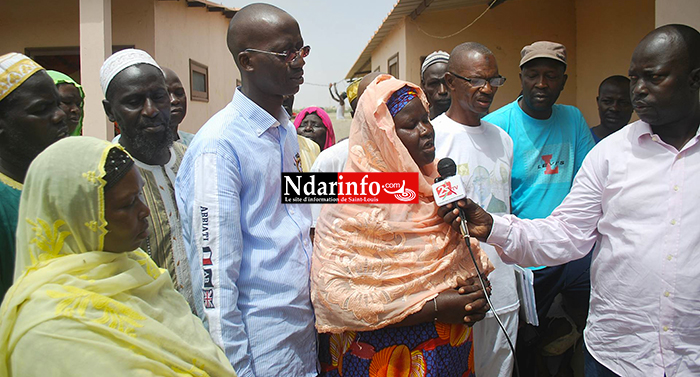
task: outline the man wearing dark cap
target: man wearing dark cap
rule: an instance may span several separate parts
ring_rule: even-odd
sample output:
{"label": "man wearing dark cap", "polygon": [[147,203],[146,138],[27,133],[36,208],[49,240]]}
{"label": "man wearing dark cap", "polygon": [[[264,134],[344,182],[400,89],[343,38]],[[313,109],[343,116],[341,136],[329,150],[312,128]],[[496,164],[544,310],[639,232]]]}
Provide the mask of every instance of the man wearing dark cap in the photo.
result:
{"label": "man wearing dark cap", "polygon": [[[700,290],[700,235],[698,231],[700,196],[697,188],[700,184],[700,32],[686,25],[667,25],[650,32],[635,48],[629,68],[632,103],[640,119],[601,141],[584,160],[570,193],[552,215],[544,219],[529,220],[508,216],[491,216],[470,201],[459,203],[465,209],[471,235],[500,247],[502,259],[527,265],[557,265],[586,255],[595,242],[591,267],[591,290],[590,310],[584,336],[587,353],[585,362],[586,376],[700,376],[700,302],[698,298]],[[453,227],[457,226],[455,211],[447,205],[439,211]]]}
{"label": "man wearing dark cap", "polygon": [[20,197],[23,184],[29,166],[36,156],[52,143],[68,135],[68,127],[65,121],[66,114],[60,109],[60,97],[53,80],[41,66],[26,56],[18,53],[8,53],[0,57],[0,302],[13,282],[15,251],[15,232],[17,227]]}
{"label": "man wearing dark cap", "polygon": [[[566,69],[567,58],[566,49],[562,44],[545,41],[540,41],[524,47],[521,52],[520,75],[522,94],[517,100],[488,115],[483,119],[504,129],[513,139],[512,197],[512,213],[518,217],[531,219],[547,217],[561,202],[570,190],[575,176],[584,158],[594,145],[591,133],[581,112],[573,106],[555,104],[567,80]],[[545,318],[556,296],[562,293],[570,309],[579,303],[581,313],[585,313],[590,288],[589,275],[590,256],[581,260],[555,267],[542,267],[534,269],[534,286],[538,315],[541,320]],[[578,330],[571,325],[569,344],[550,353],[562,352],[576,341],[576,331],[580,331],[584,323],[583,318],[574,318],[574,322],[578,322]],[[520,344],[526,341],[527,333],[521,333]],[[527,357],[521,360],[527,361],[533,359]],[[524,346],[530,351],[534,347]]]}
{"label": "man wearing dark cap", "polygon": [[450,56],[447,52],[441,51],[435,51],[427,56],[421,67],[421,81],[420,85],[426,95],[430,106],[429,113],[430,120],[442,114],[451,106],[450,93],[445,82],[445,75],[447,71],[447,66]]}
{"label": "man wearing dark cap", "polygon": [[624,76],[616,75],[607,78],[601,82],[596,99],[600,120],[600,125],[591,128],[593,138],[596,143],[627,125],[633,113],[633,109],[630,97],[630,79]]}
{"label": "man wearing dark cap", "polygon": [[230,21],[227,38],[228,47],[241,74],[241,86],[237,88],[231,102],[211,118],[198,132],[189,147],[178,174],[177,195],[192,270],[197,312],[204,322],[215,342],[223,349],[239,376],[317,376],[316,336],[309,289],[310,260],[312,249],[310,237],[311,213],[308,205],[281,203],[281,173],[302,171],[296,131],[283,107],[284,97],[297,93],[303,81],[304,59],[309,53],[295,19],[283,10],[267,4],[252,4],[241,9]]}

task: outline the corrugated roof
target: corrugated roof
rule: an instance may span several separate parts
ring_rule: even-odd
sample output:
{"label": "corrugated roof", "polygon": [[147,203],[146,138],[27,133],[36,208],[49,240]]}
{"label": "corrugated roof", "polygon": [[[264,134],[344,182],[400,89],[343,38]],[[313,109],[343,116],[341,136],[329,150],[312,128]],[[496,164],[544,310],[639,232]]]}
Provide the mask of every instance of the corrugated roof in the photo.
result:
{"label": "corrugated roof", "polygon": [[[362,72],[369,65],[373,51],[391,31],[396,24],[406,16],[411,15],[415,10],[418,16],[424,10],[436,11],[441,10],[458,8],[482,4],[488,5],[493,0],[398,0],[394,7],[379,27],[347,74],[346,78],[351,78],[358,72]],[[501,3],[501,0],[496,3]]]}

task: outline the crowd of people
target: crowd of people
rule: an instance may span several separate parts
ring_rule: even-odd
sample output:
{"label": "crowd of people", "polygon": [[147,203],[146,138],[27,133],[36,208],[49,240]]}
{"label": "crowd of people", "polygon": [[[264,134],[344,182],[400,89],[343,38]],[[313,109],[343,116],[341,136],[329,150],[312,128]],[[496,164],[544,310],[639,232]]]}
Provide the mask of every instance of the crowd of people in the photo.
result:
{"label": "crowd of people", "polygon": [[[600,124],[590,129],[578,108],[556,103],[567,81],[567,50],[562,44],[538,40],[520,51],[520,96],[500,109],[490,109],[499,87],[506,84],[491,49],[473,41],[430,54],[423,60],[419,85],[376,72],[352,81],[342,96],[328,88],[342,106],[348,101],[353,118],[349,138],[337,141],[330,116],[321,107],[309,107],[293,115],[294,95],[303,83],[304,60],[310,52],[294,17],[269,4],[252,4],[238,11],[229,25],[226,42],[242,78],[230,103],[213,116],[193,135],[177,129],[187,114],[187,96],[178,75],[139,49],[125,49],[106,59],[100,72],[104,112],[122,131],[112,142],[81,136],[84,97],[91,94],[63,72],[48,71],[21,53],[8,53],[0,57],[0,376],[156,375],[161,376],[481,376],[542,375],[556,356],[558,375],[565,375],[583,332],[586,376],[686,376],[700,374],[698,251],[700,232],[694,229],[700,159],[700,32],[685,25],[667,25],[652,31],[635,47],[628,74],[604,78],[597,93]],[[350,203],[317,205],[281,202],[281,172],[416,172],[418,179],[417,203],[389,204]],[[438,176],[436,160],[453,158],[469,199],[437,207],[430,187]],[[524,325],[514,264],[531,269],[539,326]],[[465,219],[472,238],[463,238],[458,229]],[[640,119],[628,125],[634,110]],[[557,305],[564,314],[551,315]]]}

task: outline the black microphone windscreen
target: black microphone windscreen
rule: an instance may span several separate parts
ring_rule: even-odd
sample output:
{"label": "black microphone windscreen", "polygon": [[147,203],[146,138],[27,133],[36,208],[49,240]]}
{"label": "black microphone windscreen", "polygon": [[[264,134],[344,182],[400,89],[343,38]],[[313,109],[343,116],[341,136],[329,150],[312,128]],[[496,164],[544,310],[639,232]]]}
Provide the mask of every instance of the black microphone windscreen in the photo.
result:
{"label": "black microphone windscreen", "polygon": [[451,158],[447,157],[442,159],[438,162],[437,168],[439,175],[443,178],[454,176],[456,173],[457,168],[455,162]]}

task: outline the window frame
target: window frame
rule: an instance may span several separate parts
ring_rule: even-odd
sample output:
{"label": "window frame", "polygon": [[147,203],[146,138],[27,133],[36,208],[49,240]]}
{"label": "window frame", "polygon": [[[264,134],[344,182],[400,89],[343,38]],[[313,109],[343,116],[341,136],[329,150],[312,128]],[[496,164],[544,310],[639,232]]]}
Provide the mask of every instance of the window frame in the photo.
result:
{"label": "window frame", "polygon": [[[192,101],[209,102],[209,94],[210,88],[209,83],[208,66],[193,60],[189,58],[190,85],[190,98]],[[205,79],[205,91],[201,91],[195,90],[193,81],[194,73],[203,74]]]}
{"label": "window frame", "polygon": [[[399,65],[399,54],[398,52],[387,59],[387,73],[393,76],[398,79],[400,79],[399,74],[400,74]],[[396,75],[392,74],[391,69],[391,68],[394,64],[396,67]],[[392,61],[394,61],[393,63],[392,65]]]}

